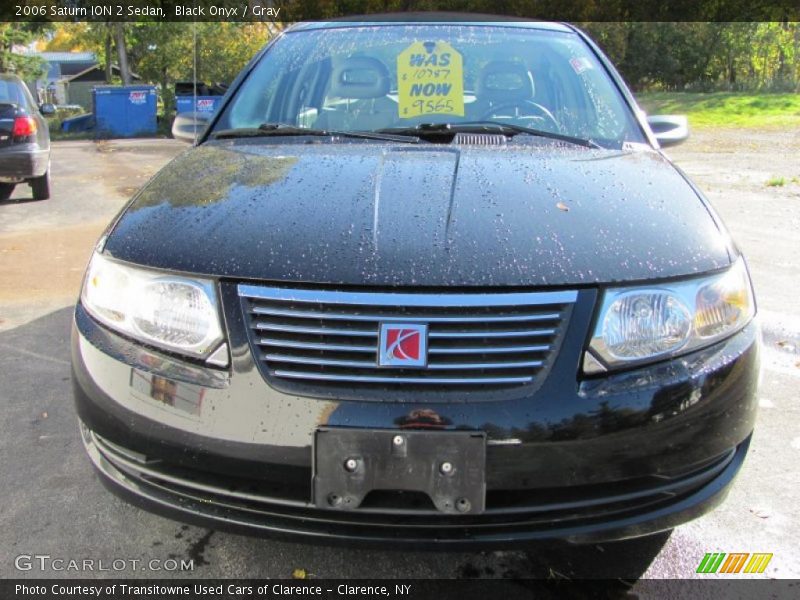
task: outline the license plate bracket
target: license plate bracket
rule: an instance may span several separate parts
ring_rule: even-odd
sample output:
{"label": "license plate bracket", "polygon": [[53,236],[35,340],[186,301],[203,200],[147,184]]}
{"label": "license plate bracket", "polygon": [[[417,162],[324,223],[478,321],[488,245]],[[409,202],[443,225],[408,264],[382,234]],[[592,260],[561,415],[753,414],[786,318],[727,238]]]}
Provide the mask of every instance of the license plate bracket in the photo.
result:
{"label": "license plate bracket", "polygon": [[444,513],[459,515],[472,515],[482,513],[485,508],[485,471],[486,437],[484,432],[460,431],[373,430],[339,428],[318,428],[314,436],[313,500],[316,507],[337,510],[356,510],[370,491],[377,490],[413,491],[427,494],[437,509]]}

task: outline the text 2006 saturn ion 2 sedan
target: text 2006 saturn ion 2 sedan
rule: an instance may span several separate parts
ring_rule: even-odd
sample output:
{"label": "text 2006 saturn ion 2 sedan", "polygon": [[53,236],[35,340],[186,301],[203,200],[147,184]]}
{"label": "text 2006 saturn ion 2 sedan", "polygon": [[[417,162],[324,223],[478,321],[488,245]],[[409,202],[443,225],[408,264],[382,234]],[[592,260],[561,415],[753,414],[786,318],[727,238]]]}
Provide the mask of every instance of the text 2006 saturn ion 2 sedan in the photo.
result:
{"label": "text 2006 saturn ion 2 sedan", "polygon": [[[86,450],[106,485],[131,501],[169,516],[214,527],[312,539],[454,547],[508,545],[542,537],[579,541],[619,539],[665,531],[720,504],[745,459],[754,426],[760,349],[753,294],[745,261],[701,192],[660,152],[657,139],[614,68],[590,40],[569,25],[518,22],[390,22],[303,23],[279,35],[243,70],[195,146],[157,173],[110,225],[91,259],[75,314],[72,344],[75,396]],[[180,116],[174,127],[192,129],[198,116]]]}

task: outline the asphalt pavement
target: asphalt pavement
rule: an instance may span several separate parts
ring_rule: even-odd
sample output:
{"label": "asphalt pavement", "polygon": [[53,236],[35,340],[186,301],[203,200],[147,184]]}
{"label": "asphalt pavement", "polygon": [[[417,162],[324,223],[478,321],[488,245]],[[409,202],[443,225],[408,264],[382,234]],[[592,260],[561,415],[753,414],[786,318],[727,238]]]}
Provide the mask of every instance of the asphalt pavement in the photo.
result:
{"label": "asphalt pavement", "polygon": [[[415,578],[469,577],[558,578],[598,577],[626,580],[609,585],[641,587],[647,578],[692,578],[705,552],[769,552],[775,554],[763,577],[800,577],[796,532],[800,530],[800,490],[796,468],[800,455],[800,408],[796,399],[800,377],[800,305],[796,297],[800,273],[800,168],[795,158],[800,152],[800,135],[787,131],[701,132],[670,154],[705,190],[747,256],[756,287],[765,345],[758,423],[750,453],[727,501],[717,510],[670,533],[641,540],[578,547],[560,543],[541,543],[522,551],[463,553],[399,552],[389,547],[379,551],[282,542],[221,533],[173,522],[130,506],[104,490],[83,452],[71,396],[69,358],[69,328],[80,277],[97,236],[134,190],[186,146],[170,140],[86,141],[53,144],[53,199],[34,203],[27,187],[21,186],[8,202],[0,202],[0,439],[2,502],[0,506],[0,577],[290,577],[298,568],[311,577],[363,578],[368,577]],[[69,560],[126,561],[124,569],[88,572],[55,570],[17,557],[38,555]],[[193,571],[166,570],[171,562],[192,561]],[[765,185],[772,176],[784,176],[788,183],[777,188]]]}

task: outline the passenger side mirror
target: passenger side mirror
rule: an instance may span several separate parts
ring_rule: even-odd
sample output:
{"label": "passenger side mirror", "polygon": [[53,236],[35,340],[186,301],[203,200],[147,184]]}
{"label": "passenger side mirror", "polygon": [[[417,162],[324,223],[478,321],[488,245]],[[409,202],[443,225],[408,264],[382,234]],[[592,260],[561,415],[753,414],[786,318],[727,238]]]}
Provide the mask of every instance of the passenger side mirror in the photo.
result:
{"label": "passenger side mirror", "polygon": [[51,103],[44,103],[39,106],[40,113],[44,116],[50,116],[56,114],[56,106]]}
{"label": "passenger side mirror", "polygon": [[689,136],[688,118],[684,115],[654,115],[647,117],[647,121],[656,139],[662,148],[677,145],[687,140]]}
{"label": "passenger side mirror", "polygon": [[187,143],[193,144],[199,138],[206,128],[210,119],[211,115],[207,113],[197,112],[186,112],[177,114],[174,120],[172,128],[172,134],[174,138]]}

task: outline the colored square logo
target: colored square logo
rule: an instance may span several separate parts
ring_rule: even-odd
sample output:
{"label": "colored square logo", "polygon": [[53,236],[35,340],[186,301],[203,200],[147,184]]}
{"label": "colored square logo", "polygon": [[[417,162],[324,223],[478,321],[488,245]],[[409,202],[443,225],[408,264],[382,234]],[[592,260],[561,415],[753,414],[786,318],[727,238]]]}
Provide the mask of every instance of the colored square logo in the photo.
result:
{"label": "colored square logo", "polygon": [[386,367],[425,367],[427,363],[427,340],[428,326],[424,324],[381,323],[380,327],[379,348],[379,366]]}

